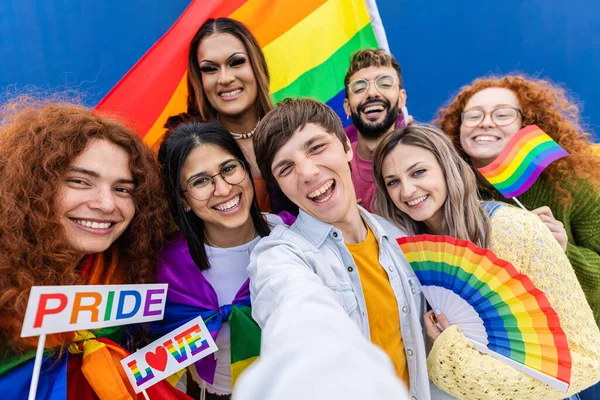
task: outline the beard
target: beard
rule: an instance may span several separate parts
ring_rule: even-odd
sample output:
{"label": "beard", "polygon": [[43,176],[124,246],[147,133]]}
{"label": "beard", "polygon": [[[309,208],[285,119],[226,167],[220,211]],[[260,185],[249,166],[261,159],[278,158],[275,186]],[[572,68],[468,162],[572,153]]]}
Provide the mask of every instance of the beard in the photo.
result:
{"label": "beard", "polygon": [[[390,102],[386,99],[377,99],[369,98],[363,103],[358,106],[357,111],[351,110],[351,117],[354,125],[362,136],[369,139],[377,139],[386,132],[394,125],[399,114],[399,98],[393,107],[390,107]],[[384,118],[381,122],[373,122],[363,120],[358,110],[363,109],[374,103],[383,103],[387,110],[387,112]]]}

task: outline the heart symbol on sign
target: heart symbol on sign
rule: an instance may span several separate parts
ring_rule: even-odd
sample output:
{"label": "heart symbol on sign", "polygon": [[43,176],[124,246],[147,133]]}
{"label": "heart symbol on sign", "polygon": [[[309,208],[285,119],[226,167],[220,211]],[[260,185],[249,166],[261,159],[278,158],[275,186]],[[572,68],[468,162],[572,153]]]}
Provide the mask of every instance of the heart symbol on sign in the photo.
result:
{"label": "heart symbol on sign", "polygon": [[168,360],[168,355],[166,349],[162,346],[158,346],[154,352],[149,352],[145,354],[145,360],[149,366],[156,370],[165,371]]}

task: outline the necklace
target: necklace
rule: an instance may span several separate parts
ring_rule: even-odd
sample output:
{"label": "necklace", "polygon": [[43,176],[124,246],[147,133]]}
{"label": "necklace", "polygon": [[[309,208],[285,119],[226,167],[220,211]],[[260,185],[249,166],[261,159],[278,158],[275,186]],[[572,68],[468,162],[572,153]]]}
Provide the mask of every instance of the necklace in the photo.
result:
{"label": "necklace", "polygon": [[258,126],[259,121],[260,122],[260,118],[256,125],[251,131],[245,133],[237,134],[239,133],[229,132],[233,137],[235,140],[239,140],[244,139],[251,138],[254,134]]}
{"label": "necklace", "polygon": [[360,166],[359,166],[357,161],[355,165],[356,167],[357,173],[360,179],[367,183],[371,184],[374,183],[374,180],[369,180],[365,178],[361,175],[360,168]]}

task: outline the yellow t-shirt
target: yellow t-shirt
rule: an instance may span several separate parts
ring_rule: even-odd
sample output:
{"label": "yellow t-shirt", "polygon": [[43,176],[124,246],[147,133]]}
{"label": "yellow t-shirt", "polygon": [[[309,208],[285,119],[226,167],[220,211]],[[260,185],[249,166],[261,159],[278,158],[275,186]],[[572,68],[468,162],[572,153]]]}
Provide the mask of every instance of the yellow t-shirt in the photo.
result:
{"label": "yellow t-shirt", "polygon": [[352,256],[357,267],[366,304],[370,329],[371,341],[385,351],[392,360],[398,376],[409,386],[409,375],[406,357],[400,329],[400,322],[397,302],[386,272],[379,262],[379,246],[373,233],[367,226],[368,232],[365,242],[355,244],[345,244]]}

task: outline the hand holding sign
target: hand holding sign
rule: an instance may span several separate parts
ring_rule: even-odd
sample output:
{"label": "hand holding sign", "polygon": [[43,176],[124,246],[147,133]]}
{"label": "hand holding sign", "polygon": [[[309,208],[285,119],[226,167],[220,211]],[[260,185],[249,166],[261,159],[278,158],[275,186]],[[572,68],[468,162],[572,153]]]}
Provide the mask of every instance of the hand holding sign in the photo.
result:
{"label": "hand holding sign", "polygon": [[149,387],[180,370],[217,351],[217,347],[201,316],[199,316],[157,340],[121,361],[124,369],[136,393],[142,392]]}

